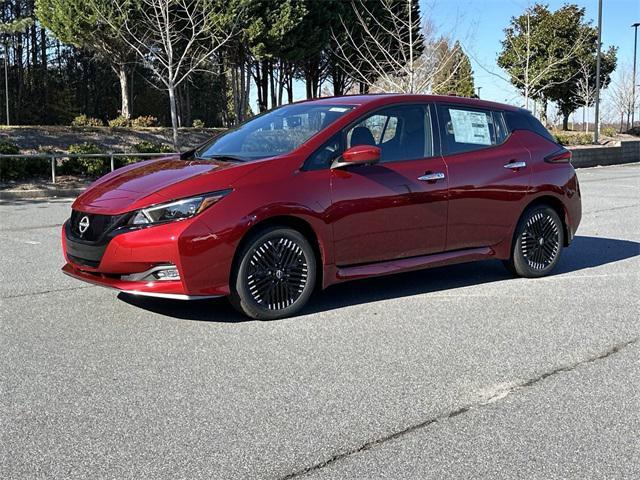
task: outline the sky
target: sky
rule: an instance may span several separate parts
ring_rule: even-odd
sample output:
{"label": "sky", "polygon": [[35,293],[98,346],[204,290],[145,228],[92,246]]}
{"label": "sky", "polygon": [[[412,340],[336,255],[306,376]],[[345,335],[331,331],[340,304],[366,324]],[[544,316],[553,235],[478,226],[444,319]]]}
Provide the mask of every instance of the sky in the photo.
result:
{"label": "sky", "polygon": [[[521,100],[516,91],[510,84],[489,72],[506,74],[496,66],[496,59],[501,49],[501,41],[504,37],[504,30],[509,24],[512,17],[520,14],[530,5],[536,3],[525,0],[422,0],[421,4],[423,13],[429,14],[443,33],[450,33],[461,40],[471,58],[476,87],[481,87],[480,96],[485,99],[507,103],[516,104]],[[617,63],[631,65],[633,58],[634,30],[630,25],[640,21],[640,0],[603,0],[602,39],[604,51],[611,45],[619,46]],[[574,3],[586,9],[585,18],[597,26],[598,0],[565,1],[546,0],[551,10],[556,10],[566,3]]]}
{"label": "sky", "polygon": [[[506,77],[506,73],[497,67],[496,60],[501,47],[501,41],[504,37],[504,29],[509,25],[511,17],[519,15],[529,6],[536,2],[525,0],[420,0],[422,13],[431,19],[441,34],[445,34],[461,41],[470,56],[474,73],[475,86],[480,88],[480,98],[522,106],[523,101],[511,84],[490,72]],[[633,44],[634,40],[632,23],[640,22],[640,0],[603,0],[603,15],[602,34],[603,50],[612,45],[618,46],[618,64],[631,65],[633,60]],[[554,11],[566,3],[574,3],[586,9],[585,17],[597,25],[598,0],[546,0],[545,2]],[[304,85],[297,81],[294,87],[294,100],[304,99],[305,95]],[[255,90],[251,94],[252,106],[256,105]]]}

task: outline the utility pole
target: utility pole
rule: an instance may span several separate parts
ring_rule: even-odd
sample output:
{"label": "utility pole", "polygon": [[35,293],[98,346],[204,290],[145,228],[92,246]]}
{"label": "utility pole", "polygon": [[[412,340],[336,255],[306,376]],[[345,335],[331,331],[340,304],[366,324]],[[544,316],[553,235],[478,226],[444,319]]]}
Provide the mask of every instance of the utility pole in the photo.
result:
{"label": "utility pole", "polygon": [[631,120],[631,127],[633,130],[634,124],[634,117],[636,106],[635,88],[637,83],[636,78],[636,67],[637,45],[637,36],[638,26],[640,26],[640,22],[637,22],[630,26],[635,29],[634,38],[634,43],[633,66],[632,89],[632,97]]}
{"label": "utility pole", "polygon": [[598,47],[597,51],[596,74],[595,110],[595,119],[594,142],[597,144],[599,140],[599,113],[600,91],[600,79],[601,57],[601,44],[602,22],[602,0],[598,0]]}

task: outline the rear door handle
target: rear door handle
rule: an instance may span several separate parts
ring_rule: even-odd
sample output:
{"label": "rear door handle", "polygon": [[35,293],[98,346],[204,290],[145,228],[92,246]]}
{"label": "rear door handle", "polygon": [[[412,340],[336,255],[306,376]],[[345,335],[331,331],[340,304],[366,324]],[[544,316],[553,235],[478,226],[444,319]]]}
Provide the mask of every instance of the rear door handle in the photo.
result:
{"label": "rear door handle", "polygon": [[441,180],[445,178],[445,174],[442,172],[436,172],[434,173],[426,173],[425,175],[418,177],[418,180],[423,181],[434,181]]}
{"label": "rear door handle", "polygon": [[522,161],[511,161],[503,166],[504,168],[509,169],[517,169],[526,167],[526,162]]}

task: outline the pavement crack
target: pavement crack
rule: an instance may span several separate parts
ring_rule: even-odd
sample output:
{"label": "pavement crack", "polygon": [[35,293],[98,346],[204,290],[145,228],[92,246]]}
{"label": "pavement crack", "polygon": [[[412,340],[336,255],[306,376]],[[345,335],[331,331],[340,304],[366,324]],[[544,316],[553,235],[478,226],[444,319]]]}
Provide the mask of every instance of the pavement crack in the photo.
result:
{"label": "pavement crack", "polygon": [[587,213],[586,215],[591,215],[599,213],[626,209],[633,208],[640,206],[640,204],[634,204],[630,205],[608,208],[597,210],[593,210]]}
{"label": "pavement crack", "polygon": [[3,232],[19,232],[36,230],[43,229],[55,228],[59,228],[63,225],[59,223],[55,223],[57,224],[52,224],[33,226],[13,228],[4,228],[0,231]]}
{"label": "pavement crack", "polygon": [[88,286],[83,286],[63,288],[40,291],[24,293],[0,297],[2,299],[8,299],[26,297],[36,295],[47,295],[45,294],[60,292],[76,290],[92,288],[96,287],[93,285],[86,285]]}
{"label": "pavement crack", "polygon": [[418,430],[424,429],[435,423],[462,415],[474,409],[484,407],[497,402],[517,391],[528,389],[550,377],[575,370],[581,366],[603,360],[637,343],[640,339],[637,337],[630,340],[617,344],[598,354],[581,360],[540,374],[518,383],[514,383],[508,388],[487,398],[469,404],[448,412],[443,413],[399,431],[369,441],[357,447],[338,453],[323,461],[280,477],[280,480],[288,480],[300,477],[319,470],[354,455],[371,449],[377,446],[402,437]]}

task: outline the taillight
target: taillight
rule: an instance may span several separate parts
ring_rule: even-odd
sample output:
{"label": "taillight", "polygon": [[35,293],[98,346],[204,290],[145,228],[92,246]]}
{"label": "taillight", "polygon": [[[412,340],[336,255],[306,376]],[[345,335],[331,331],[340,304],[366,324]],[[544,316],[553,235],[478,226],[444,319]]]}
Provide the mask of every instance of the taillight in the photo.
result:
{"label": "taillight", "polygon": [[571,151],[564,148],[544,158],[544,160],[549,163],[569,163],[572,157]]}

